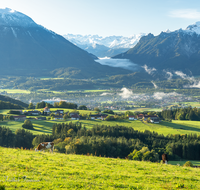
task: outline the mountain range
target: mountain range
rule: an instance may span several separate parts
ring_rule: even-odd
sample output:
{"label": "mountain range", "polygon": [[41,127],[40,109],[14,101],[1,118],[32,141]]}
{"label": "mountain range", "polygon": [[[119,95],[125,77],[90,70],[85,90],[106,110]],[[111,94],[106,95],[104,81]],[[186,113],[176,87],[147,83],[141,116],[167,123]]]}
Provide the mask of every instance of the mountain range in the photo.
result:
{"label": "mountain range", "polygon": [[63,35],[65,38],[77,46],[87,51],[88,52],[93,54],[97,56],[98,57],[111,57],[116,55],[127,51],[131,48],[132,48],[137,44],[141,37],[145,35],[144,33],[140,33],[140,34],[129,36],[131,37],[117,36],[110,36],[104,37],[96,35],[77,35],[71,34]]}
{"label": "mountain range", "polygon": [[180,29],[172,32],[170,31],[162,32],[157,36],[152,35],[154,34],[149,34],[146,36],[141,37],[140,41],[132,48],[126,52],[115,56],[112,58],[121,59],[129,59],[134,63],[144,67],[145,66],[154,70],[169,72],[176,71],[181,71],[188,74],[199,75],[200,71],[200,22],[198,22],[189,26],[184,30]]}
{"label": "mountain range", "polygon": [[7,8],[5,9],[0,9],[0,67],[1,65],[0,75],[5,75],[38,76],[38,77],[45,76],[51,77],[52,76],[61,77],[88,78],[95,77],[93,78],[104,77],[107,75],[123,74],[130,73],[130,71],[117,68],[115,68],[100,64],[94,61],[95,56],[92,55],[71,43],[63,37],[37,24],[28,16],[16,11]]}

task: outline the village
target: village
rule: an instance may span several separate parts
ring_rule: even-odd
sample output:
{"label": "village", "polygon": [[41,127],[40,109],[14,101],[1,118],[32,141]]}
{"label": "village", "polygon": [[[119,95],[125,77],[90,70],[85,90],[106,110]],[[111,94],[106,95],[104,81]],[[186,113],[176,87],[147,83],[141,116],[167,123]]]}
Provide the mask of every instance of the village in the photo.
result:
{"label": "village", "polygon": [[[109,114],[98,112],[94,114],[88,111],[89,115],[81,113],[80,114],[78,110],[65,111],[60,109],[51,111],[51,108],[46,107],[42,110],[33,110],[29,111],[25,110],[24,111],[20,110],[14,111],[11,110],[10,112],[15,113],[19,113],[21,114],[12,116],[14,121],[25,121],[26,119],[33,120],[52,120],[54,121],[59,120],[63,120],[64,121],[68,119],[69,120],[96,120],[109,121],[123,119],[135,120],[139,120],[154,123],[159,123],[160,121],[158,116],[156,115],[150,115],[140,113],[136,113],[132,114],[132,112],[124,113],[123,116],[120,112],[120,114],[115,113],[113,116],[113,114]],[[119,117],[122,116],[121,118]]]}

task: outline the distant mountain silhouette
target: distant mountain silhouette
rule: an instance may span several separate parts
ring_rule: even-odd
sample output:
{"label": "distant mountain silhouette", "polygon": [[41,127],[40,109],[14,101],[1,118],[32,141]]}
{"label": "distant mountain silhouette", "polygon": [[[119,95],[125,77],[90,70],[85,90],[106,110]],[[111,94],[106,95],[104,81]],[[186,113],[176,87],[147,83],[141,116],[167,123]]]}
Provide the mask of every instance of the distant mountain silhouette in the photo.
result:
{"label": "distant mountain silhouette", "polygon": [[173,32],[162,32],[159,36],[155,36],[151,34],[142,37],[136,46],[126,52],[113,57],[118,59],[120,58],[125,59],[123,58],[129,59],[133,62],[142,66],[145,65],[156,68],[158,70],[177,70],[182,71],[188,73],[191,71],[194,75],[199,75],[200,71],[200,66],[199,68],[200,62],[200,22],[189,26],[184,30],[181,29]]}
{"label": "distant mountain silhouette", "polygon": [[0,9],[0,75],[12,75],[35,76],[52,76],[61,74],[62,76],[78,78],[86,78],[95,77],[93,78],[104,77],[107,75],[122,74],[130,73],[130,71],[126,70],[102,65],[94,61],[96,57],[77,47],[63,37],[37,24],[29,17],[21,13],[7,9]]}

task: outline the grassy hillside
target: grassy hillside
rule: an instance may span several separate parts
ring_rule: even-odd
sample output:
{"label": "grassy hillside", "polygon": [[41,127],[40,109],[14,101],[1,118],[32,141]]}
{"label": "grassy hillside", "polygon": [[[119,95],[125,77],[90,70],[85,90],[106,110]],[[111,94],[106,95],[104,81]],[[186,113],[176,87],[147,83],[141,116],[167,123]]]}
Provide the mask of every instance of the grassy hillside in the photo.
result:
{"label": "grassy hillside", "polygon": [[163,189],[179,189],[183,188],[188,189],[200,189],[199,179],[200,181],[199,168],[186,168],[174,165],[165,165],[158,163],[131,161],[120,159],[105,158],[101,157],[78,155],[69,155],[54,153],[54,154],[17,149],[5,148],[0,147],[0,169],[1,167],[0,184],[6,185],[6,189],[64,189],[144,189],[152,190]]}
{"label": "grassy hillside", "polygon": [[[159,124],[145,123],[140,122],[142,121],[131,121],[127,120],[117,121],[112,121],[92,120],[79,120],[81,121],[67,119],[69,120],[65,121],[63,120],[59,120],[51,121],[53,120],[47,121],[49,120],[42,121],[32,120],[33,125],[35,129],[36,130],[29,130],[34,134],[41,134],[45,133],[47,134],[51,134],[53,125],[54,123],[77,122],[81,123],[83,127],[90,128],[92,128],[94,124],[95,125],[99,125],[116,126],[116,125],[121,126],[132,127],[136,130],[141,131],[149,130],[150,131],[154,131],[160,134],[166,135],[171,134],[195,134],[200,135],[200,121],[184,121],[174,120],[171,122],[164,122],[164,121]],[[9,127],[13,132],[17,129],[22,127],[23,122],[21,121],[0,121],[0,125],[3,126]]]}

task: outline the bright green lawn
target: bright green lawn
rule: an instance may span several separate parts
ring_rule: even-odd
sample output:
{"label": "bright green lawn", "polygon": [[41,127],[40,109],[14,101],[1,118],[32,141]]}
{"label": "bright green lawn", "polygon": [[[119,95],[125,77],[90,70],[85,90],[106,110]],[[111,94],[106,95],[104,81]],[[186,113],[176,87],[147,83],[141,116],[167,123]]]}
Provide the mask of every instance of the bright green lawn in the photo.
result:
{"label": "bright green lawn", "polygon": [[134,161],[130,161],[122,159],[118,159],[98,157],[79,155],[68,155],[56,153],[51,154],[49,153],[37,152],[26,150],[6,148],[0,148],[0,171],[1,173],[0,178],[1,184],[5,185],[6,189],[18,189],[22,190],[29,189],[46,189],[50,190],[59,189],[92,189],[90,190],[99,189],[107,189],[111,190],[116,189],[134,189],[151,190],[174,189],[200,189],[199,179],[200,180],[199,168],[186,168],[179,166],[156,163]]}
{"label": "bright green lawn", "polygon": [[[116,125],[121,126],[132,127],[136,130],[143,131],[145,130],[154,131],[160,134],[166,135],[171,134],[191,134],[191,133],[195,134],[200,135],[200,122],[194,121],[183,121],[163,122],[159,123],[161,124],[143,123],[139,120],[133,121],[126,120],[120,121],[112,121],[92,120],[79,120],[81,121],[73,120],[66,120],[68,121],[60,120],[51,121],[46,120],[44,121],[32,120],[33,125],[35,129],[30,131],[34,133],[32,134],[42,134],[44,133],[51,134],[53,124],[58,123],[72,122],[75,123],[81,123],[83,127],[90,128],[92,128],[94,124],[95,125],[99,125],[116,126]],[[1,122],[0,121],[0,125],[8,127],[14,132],[14,131],[22,126],[23,122],[13,121],[9,121],[3,122],[5,121]]]}
{"label": "bright green lawn", "polygon": [[14,89],[0,89],[0,92],[2,92],[6,91],[8,93],[12,93],[16,94],[21,93],[26,94],[30,94],[30,91],[26,90]]}

